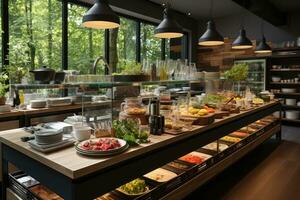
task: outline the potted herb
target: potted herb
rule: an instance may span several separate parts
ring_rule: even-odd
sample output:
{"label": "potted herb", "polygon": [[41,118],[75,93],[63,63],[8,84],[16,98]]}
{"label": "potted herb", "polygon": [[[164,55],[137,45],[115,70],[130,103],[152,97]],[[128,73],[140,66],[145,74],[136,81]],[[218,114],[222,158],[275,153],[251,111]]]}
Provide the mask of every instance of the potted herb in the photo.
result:
{"label": "potted herb", "polygon": [[10,81],[11,84],[17,84],[21,83],[23,78],[27,76],[29,73],[27,68],[22,66],[16,65],[6,65],[5,68],[8,75],[8,77]]}
{"label": "potted herb", "polygon": [[0,105],[5,105],[6,101],[6,97],[5,96],[9,87],[9,86],[8,82],[7,84],[8,78],[7,74],[1,73],[0,76]]}
{"label": "potted herb", "polygon": [[148,81],[150,80],[150,76],[145,74],[143,71],[142,66],[140,63],[132,62],[124,62],[124,64],[120,68],[120,72],[118,73],[113,73],[113,80],[117,82],[126,82],[143,81]]}
{"label": "potted herb", "polygon": [[233,81],[235,83],[237,83],[238,93],[240,93],[240,85],[241,81],[246,81],[248,76],[249,70],[248,64],[242,63],[238,63],[240,64],[236,64],[230,69],[231,70],[225,71],[224,76],[226,78]]}

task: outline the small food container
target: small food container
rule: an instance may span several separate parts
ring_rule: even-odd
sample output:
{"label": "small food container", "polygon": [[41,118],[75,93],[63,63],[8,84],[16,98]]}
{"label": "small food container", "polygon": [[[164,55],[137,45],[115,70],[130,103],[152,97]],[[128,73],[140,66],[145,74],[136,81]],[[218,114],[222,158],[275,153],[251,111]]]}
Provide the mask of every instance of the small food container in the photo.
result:
{"label": "small food container", "polygon": [[134,97],[132,98],[127,98],[124,100],[126,101],[121,104],[121,112],[123,112],[127,114],[128,115],[144,115],[146,113],[146,109],[145,109],[143,104],[142,102],[142,98],[138,98]]}
{"label": "small food container", "polygon": [[91,133],[92,129],[88,126],[86,125],[82,125],[82,123],[78,123],[78,124],[73,125],[73,131],[72,133],[74,138],[79,141],[82,141],[90,139],[91,135]]}

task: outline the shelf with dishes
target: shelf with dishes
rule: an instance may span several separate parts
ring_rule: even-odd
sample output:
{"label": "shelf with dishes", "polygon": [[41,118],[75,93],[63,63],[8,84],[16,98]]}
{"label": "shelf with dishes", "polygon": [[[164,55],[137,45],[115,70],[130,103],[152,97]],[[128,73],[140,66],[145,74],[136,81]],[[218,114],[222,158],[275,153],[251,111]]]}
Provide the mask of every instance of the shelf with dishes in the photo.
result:
{"label": "shelf with dishes", "polygon": [[[273,135],[280,131],[280,125],[278,119],[269,116],[248,125],[223,137],[218,140],[203,146],[197,149],[144,174],[121,185],[101,196],[96,198],[98,200],[119,200],[134,199],[138,200],[151,199],[180,199],[185,196],[229,166],[241,158],[247,153]],[[54,198],[59,200],[63,198],[41,183],[23,171],[19,171],[9,174],[9,189],[21,197],[25,197],[30,200],[48,197]]]}

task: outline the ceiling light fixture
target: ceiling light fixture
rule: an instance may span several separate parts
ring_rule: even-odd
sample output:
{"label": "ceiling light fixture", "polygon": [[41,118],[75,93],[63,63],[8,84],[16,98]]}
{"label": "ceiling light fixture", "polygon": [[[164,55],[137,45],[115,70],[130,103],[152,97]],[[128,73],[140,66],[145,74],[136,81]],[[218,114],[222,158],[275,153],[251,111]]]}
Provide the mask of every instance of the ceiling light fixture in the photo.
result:
{"label": "ceiling light fixture", "polygon": [[272,53],[272,51],[271,47],[267,44],[266,39],[264,35],[264,33],[263,20],[261,26],[262,35],[262,39],[260,43],[256,46],[255,53],[260,54],[268,53]]}
{"label": "ceiling light fixture", "polygon": [[95,4],[88,11],[83,17],[82,24],[82,26],[89,28],[100,29],[109,29],[118,28],[120,25],[120,20],[119,16],[115,13],[114,12],[108,4],[108,0],[95,0]]}
{"label": "ceiling light fixture", "polygon": [[213,0],[211,0],[210,17],[211,18],[209,22],[208,20],[207,26],[207,30],[204,33],[199,39],[198,44],[204,46],[214,46],[223,45],[224,43],[224,39],[222,35],[217,31],[215,24],[213,20],[213,15],[212,17],[213,9]]}
{"label": "ceiling light fixture", "polygon": [[181,26],[175,21],[170,8],[169,4],[168,4],[163,7],[165,7],[163,13],[163,19],[161,23],[159,24],[155,30],[154,35],[155,37],[164,39],[177,38],[182,37],[183,35],[183,30]]}
{"label": "ceiling light fixture", "polygon": [[[253,45],[251,41],[247,37],[246,32],[244,28],[244,19],[245,15],[242,13],[241,29],[240,30],[238,37],[233,41],[232,45],[232,49],[235,49],[240,50],[253,48]],[[245,4],[245,0],[244,1],[244,6]],[[243,12],[243,9],[242,10]]]}

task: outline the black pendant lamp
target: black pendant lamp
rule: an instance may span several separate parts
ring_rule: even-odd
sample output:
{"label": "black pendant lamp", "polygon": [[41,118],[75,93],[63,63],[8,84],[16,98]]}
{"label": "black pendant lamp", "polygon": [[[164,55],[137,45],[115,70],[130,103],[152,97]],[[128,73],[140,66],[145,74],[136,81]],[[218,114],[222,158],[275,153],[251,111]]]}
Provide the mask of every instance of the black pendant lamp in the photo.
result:
{"label": "black pendant lamp", "polygon": [[162,21],[155,30],[154,32],[154,36],[158,38],[168,39],[173,38],[178,38],[183,36],[183,30],[181,26],[175,21],[170,8],[169,9],[169,5],[165,5],[167,6],[164,9],[164,13],[163,11],[164,16]]}
{"label": "black pendant lamp", "polygon": [[262,39],[260,43],[256,46],[255,53],[260,54],[268,53],[272,53],[272,51],[271,47],[267,44],[266,39],[264,35],[263,22],[262,23],[262,28],[261,26],[262,35]]}
{"label": "black pendant lamp", "polygon": [[83,26],[88,28],[101,29],[109,29],[118,28],[120,25],[120,20],[119,16],[114,13],[114,12],[108,4],[108,0],[95,0],[95,3],[92,8],[89,9],[87,13],[83,16],[82,25]]}
{"label": "black pendant lamp", "polygon": [[253,45],[251,41],[247,38],[245,29],[242,27],[238,36],[234,41],[232,44],[232,49],[249,49],[253,47]]}
{"label": "black pendant lamp", "polygon": [[[232,49],[236,49],[240,50],[253,48],[253,45],[251,41],[247,37],[246,32],[244,28],[244,19],[245,15],[242,13],[243,14],[241,22],[241,27],[238,37],[236,38],[232,44]],[[243,2],[244,6],[246,6],[246,4],[245,0]],[[242,10],[243,12],[243,9]]]}
{"label": "black pendant lamp", "polygon": [[211,19],[207,24],[207,29],[201,37],[199,38],[198,43],[199,45],[206,46],[214,46],[223,45],[224,43],[224,39],[222,35],[217,31],[214,21],[212,19],[213,1],[214,0],[211,0],[211,4],[210,15]]}

